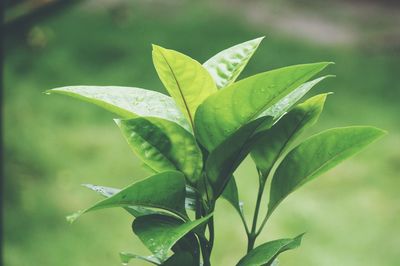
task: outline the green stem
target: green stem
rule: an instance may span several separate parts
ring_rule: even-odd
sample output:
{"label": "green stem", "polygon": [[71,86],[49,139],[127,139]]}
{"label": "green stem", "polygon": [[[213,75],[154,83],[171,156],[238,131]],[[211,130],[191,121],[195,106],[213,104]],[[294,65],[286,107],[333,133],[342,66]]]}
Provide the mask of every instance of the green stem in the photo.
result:
{"label": "green stem", "polygon": [[259,183],[258,192],[257,196],[255,209],[252,223],[252,227],[250,233],[248,233],[248,245],[247,252],[248,252],[254,248],[254,246],[256,239],[258,235],[256,232],[258,218],[264,189],[265,185],[265,181],[262,177],[262,175],[261,171],[257,169],[258,170],[259,178]]}
{"label": "green stem", "polygon": [[273,211],[274,210],[268,210],[268,212],[265,217],[260,227],[256,233],[256,235],[255,233],[256,237],[260,234],[269,218],[271,215]]}
{"label": "green stem", "polygon": [[200,242],[202,255],[203,261],[203,266],[209,266],[211,265],[210,260],[210,253],[209,244],[207,240],[204,235],[198,238]]}
{"label": "green stem", "polygon": [[210,254],[211,254],[214,242],[214,219],[212,216],[209,220],[208,224],[209,232],[209,242],[210,252],[209,250]]}
{"label": "green stem", "polygon": [[247,253],[249,253],[254,247],[255,241],[257,236],[253,234],[249,234],[248,237],[248,242]]}
{"label": "green stem", "polygon": [[249,228],[245,219],[244,214],[240,208],[239,213],[240,217],[242,221],[247,235],[251,234],[250,233]]}

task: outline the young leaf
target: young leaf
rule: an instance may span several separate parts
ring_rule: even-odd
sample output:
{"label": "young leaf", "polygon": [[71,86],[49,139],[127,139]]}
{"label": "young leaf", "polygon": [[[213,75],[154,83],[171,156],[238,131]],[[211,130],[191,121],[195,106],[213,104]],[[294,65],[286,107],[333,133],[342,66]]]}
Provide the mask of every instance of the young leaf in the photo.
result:
{"label": "young leaf", "polygon": [[260,116],[272,116],[276,119],[280,118],[281,116],[295,104],[309,91],[316,85],[323,80],[329,77],[334,77],[331,75],[327,75],[302,84],[290,93],[275,104],[264,111]]}
{"label": "young leaf", "polygon": [[140,116],[149,116],[162,118],[176,123],[191,132],[190,126],[172,98],[161,93],[145,89],[130,87],[108,86],[70,86],[52,89],[45,92],[48,94],[61,94],[66,95],[91,103],[95,104],[103,108],[116,114],[122,118],[134,118]]}
{"label": "young leaf", "polygon": [[275,163],[278,159],[285,151],[296,137],[306,128],[314,124],[317,120],[323,108],[327,94],[322,94],[312,97],[303,103],[298,105],[289,112],[272,127],[270,129],[263,132],[251,152],[251,155],[257,167],[261,171],[263,179],[266,179],[268,174]]}
{"label": "young leaf", "polygon": [[385,132],[377,128],[365,126],[355,126],[351,127],[334,128],[315,135],[307,139],[296,147],[286,156],[277,169],[271,182],[270,200],[268,208],[268,216],[270,216],[280,202],[296,189],[337,165],[344,160],[357,153],[366,146],[385,134]]}
{"label": "young leaf", "polygon": [[238,262],[237,266],[255,266],[268,265],[272,264],[277,256],[281,253],[288,250],[294,249],[300,246],[302,238],[304,234],[302,234],[292,239],[281,239],[268,242],[261,245],[252,250]]}
{"label": "young leaf", "polygon": [[323,70],[329,63],[322,63],[298,65],[278,69],[258,74],[239,81],[212,95],[203,102],[198,108],[195,119],[196,128],[196,135],[201,144],[209,150],[222,142],[225,138],[250,121],[256,118],[265,110],[272,106],[303,83],[322,70]]}
{"label": "young leaf", "polygon": [[263,39],[265,37],[260,37],[234,46],[224,50],[220,52],[205,62],[203,65],[208,71],[213,78],[218,88],[223,88],[233,83],[245,67]]}
{"label": "young leaf", "polygon": [[116,121],[129,145],[138,157],[148,166],[157,172],[161,172],[169,170],[178,170],[184,173],[186,177],[191,183],[195,183],[201,174],[202,168],[202,155],[200,150],[195,141],[194,136],[175,123],[163,119],[147,117],[147,118],[142,117],[126,120],[116,120]]}
{"label": "young leaf", "polygon": [[159,46],[153,45],[153,50],[152,54],[153,58],[153,62],[160,79],[169,93],[170,94],[193,127],[193,121],[197,107],[210,95],[217,91],[216,86],[212,78],[205,68],[197,61],[183,54],[176,51],[163,48]]}
{"label": "young leaf", "polygon": [[156,257],[163,261],[165,261],[168,255],[168,251],[183,237],[198,226],[206,222],[211,216],[210,215],[194,221],[189,221],[184,223],[179,219],[169,216],[155,214],[153,215],[142,216],[135,219],[132,225],[132,228],[134,232]]}
{"label": "young leaf", "polygon": [[127,265],[132,259],[138,259],[151,263],[155,265],[160,265],[161,263],[161,262],[158,258],[153,255],[147,256],[143,256],[125,252],[120,252],[120,258],[123,265]]}
{"label": "young leaf", "polygon": [[101,209],[115,207],[123,207],[138,206],[162,209],[173,213],[179,216],[183,219],[187,219],[187,215],[185,209],[185,180],[183,174],[177,171],[167,171],[149,177],[143,180],[136,182],[110,197],[97,203],[91,207],[76,213],[66,218],[71,222],[75,221],[80,215],[88,212]]}
{"label": "young leaf", "polygon": [[242,161],[243,161],[250,151],[255,140],[252,136],[257,129],[262,125],[272,121],[272,117],[262,117],[254,120],[242,127],[229,137],[210,153],[206,163],[206,172],[214,192],[214,198],[217,198],[223,191],[226,185],[229,181],[233,173]]}

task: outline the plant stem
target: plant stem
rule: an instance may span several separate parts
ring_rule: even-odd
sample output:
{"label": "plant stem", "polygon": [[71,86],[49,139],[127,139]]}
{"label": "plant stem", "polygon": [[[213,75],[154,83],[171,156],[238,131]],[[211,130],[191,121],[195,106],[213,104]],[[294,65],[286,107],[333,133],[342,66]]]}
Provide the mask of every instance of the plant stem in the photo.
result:
{"label": "plant stem", "polygon": [[248,242],[247,253],[249,253],[254,247],[255,241],[257,236],[253,234],[249,234],[248,237]]}
{"label": "plant stem", "polygon": [[251,234],[250,233],[248,226],[243,213],[241,209],[239,212],[239,214],[241,219],[244,225],[245,229],[247,235]]}
{"label": "plant stem", "polygon": [[263,194],[265,184],[265,180],[262,179],[262,175],[260,171],[258,169],[259,179],[259,183],[258,192],[257,196],[255,209],[253,218],[252,227],[250,233],[248,233],[248,245],[247,252],[248,252],[254,248],[255,241],[258,235],[256,232],[257,222],[260,209],[261,202]]}
{"label": "plant stem", "polygon": [[209,232],[209,242],[210,254],[211,254],[214,242],[214,219],[212,216],[209,220],[208,224]]}
{"label": "plant stem", "polygon": [[264,227],[267,221],[272,213],[273,210],[270,211],[269,209],[268,212],[265,217],[261,224],[260,228],[258,230],[255,235],[256,235],[256,237],[260,234]]}
{"label": "plant stem", "polygon": [[203,266],[210,266],[210,254],[211,252],[209,248],[209,244],[207,240],[204,235],[200,237],[199,238],[200,243],[201,247],[201,251],[203,260]]}

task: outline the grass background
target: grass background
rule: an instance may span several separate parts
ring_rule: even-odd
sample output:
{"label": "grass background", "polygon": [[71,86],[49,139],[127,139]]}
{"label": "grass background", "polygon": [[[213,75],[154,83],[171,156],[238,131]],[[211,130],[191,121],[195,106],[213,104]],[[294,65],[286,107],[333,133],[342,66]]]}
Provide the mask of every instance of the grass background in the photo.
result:
{"label": "grass background", "polygon": [[[86,215],[71,226],[65,220],[65,216],[96,201],[99,197],[78,184],[85,183],[122,187],[149,174],[129,149],[112,120],[114,116],[94,106],[61,96],[45,96],[42,92],[53,87],[79,84],[134,86],[165,92],[151,63],[151,42],[183,52],[203,62],[219,51],[232,45],[263,35],[268,35],[240,78],[263,71],[292,64],[322,61],[337,62],[327,72],[338,76],[320,84],[311,94],[333,90],[320,121],[308,134],[330,127],[358,124],[369,124],[389,130],[389,135],[349,161],[298,191],[285,201],[271,219],[258,242],[297,235],[302,232],[307,232],[301,248],[280,256],[281,265],[343,265],[352,266],[399,265],[400,227],[399,169],[400,165],[399,84],[398,80],[400,57],[396,50],[364,45],[327,46],[287,35],[267,25],[256,27],[239,15],[202,3],[181,1],[169,3],[136,1],[130,4],[109,8],[88,3],[78,4],[32,25],[27,33],[10,34],[5,43],[3,122],[5,153],[4,259],[7,266],[32,265],[105,265],[119,265],[118,251],[128,251],[144,254],[150,254],[130,230],[131,217],[121,210],[105,210]],[[227,203],[219,202],[216,214],[216,245],[212,260],[215,265],[234,265],[245,252],[245,234],[239,218]],[[251,160],[247,160],[238,170],[237,180],[247,216],[251,218],[256,192],[256,177]],[[134,265],[145,265],[135,261]]]}

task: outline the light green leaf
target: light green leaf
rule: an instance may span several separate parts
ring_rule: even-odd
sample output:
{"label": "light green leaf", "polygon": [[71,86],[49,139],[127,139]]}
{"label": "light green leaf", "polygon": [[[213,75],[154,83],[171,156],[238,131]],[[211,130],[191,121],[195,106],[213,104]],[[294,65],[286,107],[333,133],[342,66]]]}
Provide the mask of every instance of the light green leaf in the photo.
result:
{"label": "light green leaf", "polygon": [[312,97],[303,103],[298,105],[289,112],[272,127],[268,130],[264,131],[252,150],[251,155],[257,167],[262,172],[262,178],[265,180],[271,169],[278,159],[287,149],[290,145],[303,130],[316,122],[323,108],[327,94],[322,94]]}
{"label": "light green leaf", "polygon": [[163,261],[167,258],[168,252],[179,240],[198,226],[206,222],[212,215],[209,215],[198,220],[185,222],[173,217],[155,214],[153,215],[142,216],[135,219],[132,226],[134,232],[156,257]]}
{"label": "light green leaf", "polygon": [[265,110],[272,106],[299,86],[326,67],[329,63],[321,63],[298,65],[278,69],[258,74],[239,81],[212,95],[201,104],[198,109],[195,118],[195,132],[197,137],[201,144],[209,150],[211,150],[239,128],[260,115]]}
{"label": "light green leaf", "polygon": [[277,256],[281,253],[289,250],[294,249],[300,246],[302,238],[304,234],[302,234],[292,239],[281,239],[268,242],[261,245],[252,250],[245,256],[240,260],[237,266],[255,266],[268,265],[272,264]]}
{"label": "light green leaf", "polygon": [[178,170],[184,173],[190,183],[195,183],[201,174],[202,168],[202,154],[194,138],[194,136],[175,123],[165,120],[157,118],[145,117],[126,120],[116,120],[116,121],[129,145],[137,156],[148,166],[157,172],[161,172],[169,170]]}
{"label": "light green leaf", "polygon": [[72,222],[85,213],[96,210],[115,207],[125,207],[136,206],[156,208],[168,211],[177,215],[183,219],[187,219],[187,215],[185,209],[185,180],[183,174],[177,171],[168,171],[154,175],[140,181],[136,182],[110,197],[97,203],[91,207],[76,213],[66,218],[71,222]]}
{"label": "light green leaf", "polygon": [[217,91],[216,86],[211,76],[201,64],[195,60],[183,54],[176,51],[163,48],[159,46],[153,45],[153,50],[152,54],[153,58],[153,62],[160,79],[168,92],[175,101],[193,127],[193,120],[198,106],[210,95]]}
{"label": "light green leaf", "polygon": [[138,259],[151,263],[155,265],[160,265],[161,263],[161,262],[158,258],[153,255],[147,256],[136,255],[136,254],[124,252],[120,252],[120,258],[123,265],[127,265],[132,259]]}
{"label": "light green leaf", "polygon": [[157,117],[174,122],[191,132],[190,126],[172,98],[159,92],[132,87],[108,86],[69,86],[52,89],[45,92],[48,94],[61,94],[70,96],[99,106],[118,115],[122,118],[134,118],[140,116],[146,116]]}
{"label": "light green leaf", "polygon": [[242,127],[229,137],[210,153],[206,163],[206,170],[207,176],[212,187],[213,188],[214,198],[217,198],[223,191],[226,185],[229,181],[233,173],[239,165],[245,158],[248,154],[254,143],[256,138],[252,137],[257,128],[264,124],[272,121],[272,117],[262,117],[254,120]]}
{"label": "light green leaf", "polygon": [[385,134],[385,132],[377,128],[366,126],[354,126],[348,127],[336,128],[324,131],[309,138],[296,147],[286,156],[277,169],[271,182],[270,200],[268,210],[268,216],[271,214],[280,202],[296,189],[337,165],[344,160],[357,153],[366,146]]}
{"label": "light green leaf", "polygon": [[275,104],[263,112],[260,116],[272,116],[276,119],[280,118],[281,116],[295,104],[309,91],[316,85],[323,80],[330,77],[335,77],[332,75],[327,75],[302,84],[290,93]]}
{"label": "light green leaf", "polygon": [[[120,192],[121,190],[122,189],[118,189],[109,187],[95,185],[89,184],[83,184],[83,186],[88,188],[94,191],[107,198],[108,198]],[[139,216],[157,213],[160,213],[150,209],[138,206],[131,206],[127,207],[124,207],[125,210],[135,217],[139,217]]]}
{"label": "light green leaf", "polygon": [[213,78],[218,88],[223,88],[229,85],[234,82],[247,64],[250,59],[260,44],[264,37],[260,37],[234,46],[224,50],[220,52],[205,62],[203,65],[208,71]]}

